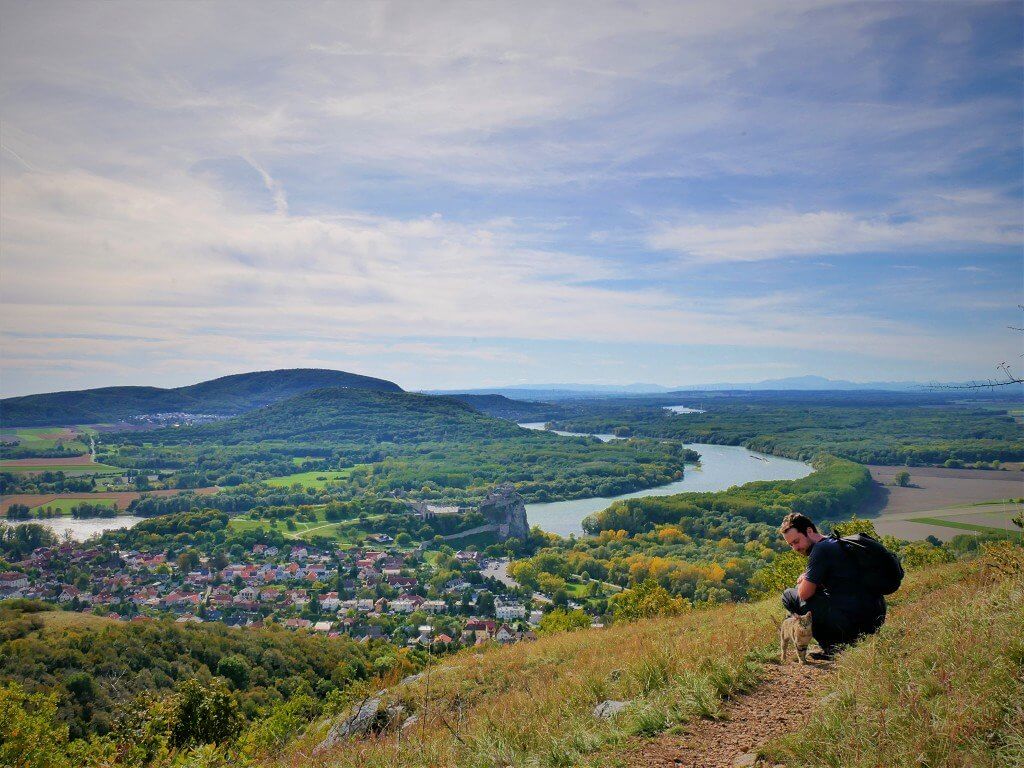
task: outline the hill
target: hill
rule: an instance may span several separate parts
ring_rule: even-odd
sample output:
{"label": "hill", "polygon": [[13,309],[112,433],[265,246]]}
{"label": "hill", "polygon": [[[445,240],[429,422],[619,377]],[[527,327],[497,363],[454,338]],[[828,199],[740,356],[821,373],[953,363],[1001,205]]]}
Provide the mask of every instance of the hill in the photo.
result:
{"label": "hill", "polygon": [[390,442],[405,443],[511,437],[523,431],[514,425],[481,413],[471,406],[456,399],[391,391],[333,387],[308,391],[232,418],[212,423],[148,433],[142,439],[168,444],[200,442],[257,442],[278,440],[289,441],[344,443]]}
{"label": "hill", "polygon": [[512,399],[499,394],[472,394],[460,393],[450,395],[451,398],[466,403],[482,413],[499,418],[517,422],[527,422],[546,421],[562,414],[562,410],[557,406],[547,403]]}
{"label": "hill", "polygon": [[[981,556],[910,569],[881,631],[840,654],[835,662],[779,663],[775,619],[781,612],[776,599],[698,609],[663,600],[650,590],[622,620],[604,628],[543,632],[535,642],[472,647],[397,682],[417,665],[386,644],[368,645],[277,630],[241,630],[155,622],[55,629],[17,607],[0,617],[4,685],[0,687],[0,756],[20,765],[77,766],[291,766],[311,764],[378,768],[505,765],[588,766],[755,765],[815,766],[992,768],[1021,764],[1024,757],[1024,678],[1022,674],[1024,550],[1007,542],[983,546]],[[174,749],[175,723],[196,723],[183,688],[166,700],[173,683],[194,678],[211,687],[200,704],[226,716],[237,706],[254,717],[241,732],[185,754]],[[136,691],[147,697],[142,709],[113,720],[104,719]],[[110,732],[98,741],[69,743],[68,722],[74,735]]]}
{"label": "hill", "polygon": [[230,375],[188,386],[167,389],[143,386],[110,387],[5,398],[0,401],[0,415],[4,426],[41,426],[87,424],[121,421],[138,415],[166,412],[182,412],[220,416],[235,415],[279,401],[310,390],[328,387],[342,387],[377,391],[402,392],[401,388],[393,382],[346,372],[323,369],[283,369]]}
{"label": "hill", "polygon": [[[33,600],[0,601],[0,679],[4,684],[17,683],[29,690],[58,693],[60,719],[70,727],[72,738],[110,732],[137,696],[150,701],[175,689],[181,682],[195,678],[208,682],[216,674],[228,680],[244,714],[252,717],[301,692],[323,699],[333,691],[340,692],[375,673],[374,664],[379,658],[407,670],[416,669],[416,658],[386,642],[360,643],[348,637],[332,638],[288,631],[278,628],[230,628],[218,623],[178,624],[171,620],[128,622],[111,620],[89,614],[50,610],[50,606]],[[0,745],[0,764],[5,764]]]}

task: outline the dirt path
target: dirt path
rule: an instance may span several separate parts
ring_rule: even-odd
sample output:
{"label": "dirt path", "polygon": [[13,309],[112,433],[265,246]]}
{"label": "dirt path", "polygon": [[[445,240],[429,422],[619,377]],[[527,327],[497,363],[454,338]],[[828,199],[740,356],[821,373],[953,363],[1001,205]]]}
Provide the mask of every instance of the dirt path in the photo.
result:
{"label": "dirt path", "polygon": [[682,733],[662,736],[647,742],[625,755],[625,764],[637,768],[732,768],[736,766],[767,766],[772,764],[754,761],[754,752],[767,741],[800,728],[812,706],[813,693],[827,676],[831,664],[813,661],[802,667],[794,662],[783,666],[770,665],[765,678],[754,691],[732,701],[725,709],[725,720],[697,720],[686,725]]}

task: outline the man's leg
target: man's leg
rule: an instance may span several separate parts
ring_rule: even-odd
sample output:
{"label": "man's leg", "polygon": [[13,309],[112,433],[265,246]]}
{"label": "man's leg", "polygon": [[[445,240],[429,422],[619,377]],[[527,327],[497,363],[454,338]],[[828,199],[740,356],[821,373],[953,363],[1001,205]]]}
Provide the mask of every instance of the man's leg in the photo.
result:
{"label": "man's leg", "polygon": [[802,602],[805,608],[801,613],[812,612],[812,635],[821,647],[825,655],[830,656],[837,652],[840,645],[850,642],[853,638],[850,623],[845,615],[834,607],[830,599],[825,594],[817,593],[807,601]]}
{"label": "man's leg", "polygon": [[808,609],[807,604],[800,599],[796,588],[787,588],[782,595],[782,605],[787,612],[798,615],[802,615],[806,614]]}

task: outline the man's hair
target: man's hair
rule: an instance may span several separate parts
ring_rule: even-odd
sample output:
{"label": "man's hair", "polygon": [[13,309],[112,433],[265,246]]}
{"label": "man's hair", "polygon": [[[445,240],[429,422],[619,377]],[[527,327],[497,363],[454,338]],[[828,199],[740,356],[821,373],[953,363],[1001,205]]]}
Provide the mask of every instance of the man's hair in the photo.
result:
{"label": "man's hair", "polygon": [[791,528],[795,529],[800,533],[806,536],[808,529],[818,532],[814,523],[806,516],[800,513],[791,512],[785,516],[779,528],[779,533],[784,535],[786,531]]}

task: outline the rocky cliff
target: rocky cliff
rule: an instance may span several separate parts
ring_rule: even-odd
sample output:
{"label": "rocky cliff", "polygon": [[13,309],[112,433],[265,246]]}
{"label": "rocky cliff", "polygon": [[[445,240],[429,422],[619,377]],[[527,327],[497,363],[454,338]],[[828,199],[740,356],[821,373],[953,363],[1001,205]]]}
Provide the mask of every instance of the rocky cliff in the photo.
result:
{"label": "rocky cliff", "polygon": [[499,539],[503,541],[512,537],[526,540],[529,530],[524,502],[512,483],[504,483],[492,491],[482,502],[479,509],[489,524],[496,525]]}

